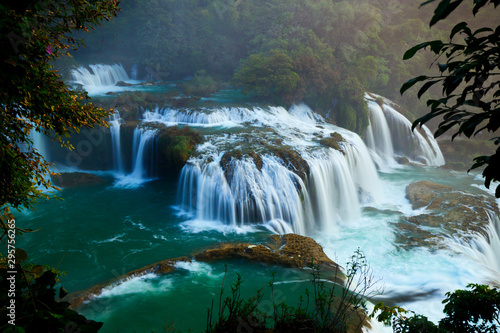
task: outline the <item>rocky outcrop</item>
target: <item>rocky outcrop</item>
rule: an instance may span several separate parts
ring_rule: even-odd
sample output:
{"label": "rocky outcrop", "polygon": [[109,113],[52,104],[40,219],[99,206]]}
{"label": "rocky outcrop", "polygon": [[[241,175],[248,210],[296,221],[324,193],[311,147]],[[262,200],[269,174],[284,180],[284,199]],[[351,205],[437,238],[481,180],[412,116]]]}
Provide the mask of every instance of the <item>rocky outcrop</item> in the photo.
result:
{"label": "rocky outcrop", "polygon": [[78,172],[74,172],[72,173],[60,173],[54,176],[51,176],[52,183],[56,186],[65,188],[86,185],[93,185],[103,183],[106,181],[102,178],[93,174]]}
{"label": "rocky outcrop", "polygon": [[79,306],[84,302],[93,298],[101,294],[105,289],[114,287],[123,283],[135,277],[142,276],[150,273],[159,274],[165,274],[174,271],[176,262],[189,262],[192,260],[186,256],[173,259],[169,259],[158,262],[133,271],[127,273],[109,282],[92,287],[82,292],[76,292],[68,295],[63,299],[71,304],[71,308],[75,308]]}
{"label": "rocky outcrop", "polygon": [[326,256],[321,246],[311,238],[294,234],[288,234],[284,235],[274,235],[268,238],[266,244],[250,244],[246,243],[222,244],[216,248],[206,250],[194,256],[195,259],[201,261],[208,261],[226,259],[241,259],[273,265],[294,268],[304,268],[311,264],[319,265],[327,269],[335,269],[339,267],[336,263]]}
{"label": "rocky outcrop", "polygon": [[493,198],[460,190],[450,186],[424,181],[420,181],[407,186],[406,195],[412,205],[413,210],[425,208],[422,214],[405,217],[403,222],[396,224],[399,231],[398,242],[404,246],[438,246],[444,236],[457,234],[464,235],[473,232],[487,235],[487,227],[490,218],[488,212],[499,213],[498,208]]}
{"label": "rocky outcrop", "polygon": [[196,150],[197,145],[204,141],[202,135],[188,127],[161,127],[159,134],[158,143],[159,163],[162,167],[161,170],[168,174],[171,169],[176,172],[180,171],[188,159]]}
{"label": "rocky outcrop", "polygon": [[[288,234],[286,235],[274,235],[269,237],[265,244],[236,243],[232,244],[222,244],[215,248],[206,250],[200,253],[194,255],[193,259],[207,262],[217,260],[243,259],[251,261],[291,268],[304,268],[312,264],[321,266],[324,271],[334,271],[333,277],[340,283],[343,278],[338,265],[325,255],[321,246],[311,238],[294,234]],[[72,308],[76,308],[84,302],[99,295],[105,290],[121,284],[135,277],[142,276],[150,273],[159,274],[167,274],[174,271],[176,263],[181,262],[191,262],[191,258],[185,257],[180,257],[173,259],[169,259],[155,263],[127,273],[107,283],[101,284],[88,289],[83,292],[78,292],[68,295],[64,300],[70,302]]]}

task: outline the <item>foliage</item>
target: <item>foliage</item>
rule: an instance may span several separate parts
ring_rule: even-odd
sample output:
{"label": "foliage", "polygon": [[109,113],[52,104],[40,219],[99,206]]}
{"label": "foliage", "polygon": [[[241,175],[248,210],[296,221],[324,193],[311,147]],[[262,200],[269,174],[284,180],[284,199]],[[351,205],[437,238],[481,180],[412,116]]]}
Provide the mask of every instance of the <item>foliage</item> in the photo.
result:
{"label": "foliage", "polygon": [[[79,0],[63,1],[42,0],[38,1],[4,1],[0,6],[1,55],[0,70],[2,74],[0,81],[0,121],[2,125],[0,133],[0,220],[3,233],[0,238],[9,250],[12,246],[10,238],[7,243],[3,239],[10,231],[20,235],[31,230],[9,227],[7,222],[13,219],[10,209],[24,207],[32,209],[37,198],[47,197],[43,190],[50,188],[50,166],[33,146],[33,136],[36,131],[42,133],[66,147],[72,148],[63,138],[82,129],[107,124],[103,118],[110,113],[89,103],[87,95],[70,89],[63,83],[57,71],[50,64],[58,58],[67,55],[69,50],[74,50],[84,43],[71,35],[74,30],[87,31],[103,20],[108,20],[117,14],[119,1],[105,0],[88,2]],[[41,326],[49,331],[62,330],[71,322],[82,324],[82,331],[96,331],[101,325],[96,323],[85,324],[85,319],[67,308],[69,304],[55,302],[55,288],[56,274],[48,269],[29,264],[21,265],[16,263],[17,272],[25,279],[16,279],[16,298],[19,302],[16,308],[17,321],[16,331],[37,331]],[[2,262],[2,288],[7,286],[5,262]],[[18,248],[15,255],[25,259],[26,253]],[[8,301],[2,289],[2,307]]]}
{"label": "foliage", "polygon": [[[18,261],[15,265],[15,269],[18,273],[14,275],[7,272],[13,269],[7,269],[7,257],[0,258],[0,303],[1,307],[0,314],[5,320],[0,328],[1,332],[36,332],[42,330],[46,332],[56,332],[70,330],[82,332],[97,332],[102,324],[87,319],[69,308],[70,303],[56,301],[56,285],[59,281],[60,273],[49,267],[26,263],[27,255],[21,249],[15,252]],[[6,322],[11,319],[9,316],[12,298],[15,300],[15,327]],[[60,285],[58,295],[63,298],[66,294],[64,288]],[[15,298],[11,296],[13,283],[15,287]]]}
{"label": "foliage", "polygon": [[263,289],[258,290],[255,296],[245,299],[241,297],[242,276],[237,275],[237,280],[231,287],[231,295],[223,299],[224,283],[227,273],[227,269],[223,281],[219,298],[218,316],[217,321],[213,323],[213,314],[214,304],[208,309],[207,324],[207,332],[233,332],[243,329],[241,328],[271,332],[286,332],[298,330],[306,332],[345,332],[349,329],[356,332],[360,331],[366,317],[366,303],[373,295],[374,280],[363,252],[358,249],[353,255],[346,267],[344,286],[340,287],[336,282],[341,275],[337,268],[331,282],[332,287],[327,287],[319,268],[311,263],[311,292],[307,288],[301,296],[297,307],[290,306],[283,301],[276,305],[274,290],[275,273],[269,285],[273,307],[272,313],[264,313],[259,306],[264,296]]}
{"label": "foliage", "polygon": [[[341,90],[346,83],[358,82],[362,93],[353,95],[348,102],[356,111],[356,125],[351,127],[362,134],[366,128],[367,118],[357,105],[363,103],[363,92],[370,91],[394,100],[418,117],[427,109],[417,98],[417,94],[410,92],[401,97],[398,93],[400,85],[410,77],[427,73],[430,56],[426,53],[416,54],[411,61],[403,61],[399,55],[416,43],[443,38],[447,27],[443,25],[430,29],[423,22],[429,13],[428,6],[419,11],[416,3],[390,0],[358,0],[354,1],[250,0],[177,0],[163,1],[123,0],[123,12],[112,24],[108,24],[88,42],[89,47],[74,54],[80,61],[121,61],[127,64],[137,63],[144,68],[161,73],[169,73],[168,79],[182,79],[204,69],[215,81],[228,81],[234,78],[235,83],[251,94],[265,96],[274,102],[286,105],[303,101],[324,115],[334,113],[334,100],[341,101]],[[483,22],[494,21],[496,17],[479,13]],[[429,89],[430,96],[438,98],[439,92],[435,89]],[[261,68],[264,74],[262,79],[257,74]],[[281,67],[277,60],[283,61]]]}
{"label": "foliage", "polygon": [[297,90],[300,79],[299,75],[294,71],[292,59],[281,50],[274,49],[268,54],[254,54],[244,61],[240,69],[235,73],[234,80],[237,87],[241,87],[243,92],[247,94],[268,97],[277,97],[284,103],[289,105],[294,102],[294,92]]}
{"label": "foliage", "polygon": [[[419,98],[429,89],[436,84],[441,84],[443,97],[435,99],[429,99],[426,104],[431,108],[429,113],[417,119],[413,124],[413,128],[422,125],[435,118],[442,118],[434,135],[438,137],[450,130],[453,131],[452,140],[459,135],[463,135],[469,138],[483,131],[496,132],[500,127],[500,26],[472,29],[467,22],[462,22],[455,25],[451,30],[448,43],[438,40],[428,41],[414,46],[405,53],[404,59],[410,59],[421,49],[429,48],[434,54],[439,72],[439,76],[420,75],[406,82],[401,88],[401,94],[417,83],[424,82],[418,93]],[[485,166],[483,173],[486,187],[489,188],[491,181],[500,181],[500,146],[493,155],[476,157],[471,169]],[[443,0],[438,5],[430,22],[431,26],[444,19],[460,5],[464,0],[459,0],[451,2]],[[473,14],[476,15],[486,4],[496,8],[500,3],[498,0],[485,0],[483,1],[474,1]],[[500,186],[496,187],[496,197],[500,197]],[[497,137],[494,142],[497,146],[500,142]]]}
{"label": "foliage", "polygon": [[430,333],[438,332],[443,333],[478,333],[497,332],[500,324],[499,318],[500,312],[500,292],[495,288],[491,288],[486,285],[470,284],[466,287],[470,290],[457,290],[451,293],[446,293],[444,312],[446,316],[436,325],[428,320],[425,316],[415,314],[414,312],[408,312],[413,315],[406,317],[407,311],[399,307],[389,307],[380,302],[375,306],[374,310],[370,316],[374,317],[376,312],[380,312],[377,316],[378,320],[389,326],[392,324],[393,329],[395,333],[429,332]]}
{"label": "foliage", "polygon": [[69,144],[62,139],[72,132],[77,132],[83,127],[88,128],[106,123],[103,119],[109,112],[89,104],[87,95],[79,93],[68,88],[52,68],[51,61],[68,53],[68,49],[74,49],[82,44],[81,40],[76,40],[70,35],[73,30],[87,30],[104,19],[108,19],[117,13],[117,1],[98,1],[94,2],[78,1],[65,2],[49,1],[31,1],[23,3],[9,3],[0,6],[1,15],[0,28],[2,37],[0,46],[3,60],[0,64],[2,75],[0,94],[0,104],[2,108],[0,121],[3,125],[0,138],[0,207],[10,206],[16,208],[20,206],[31,207],[36,198],[45,196],[42,189],[50,187],[50,180],[43,176],[49,173],[49,165],[37,151],[33,149],[31,133],[35,131],[43,133],[69,147]]}
{"label": "foliage", "polygon": [[218,90],[218,84],[205,70],[201,70],[197,72],[192,80],[183,83],[181,86],[182,91],[187,95],[202,96],[208,96]]}

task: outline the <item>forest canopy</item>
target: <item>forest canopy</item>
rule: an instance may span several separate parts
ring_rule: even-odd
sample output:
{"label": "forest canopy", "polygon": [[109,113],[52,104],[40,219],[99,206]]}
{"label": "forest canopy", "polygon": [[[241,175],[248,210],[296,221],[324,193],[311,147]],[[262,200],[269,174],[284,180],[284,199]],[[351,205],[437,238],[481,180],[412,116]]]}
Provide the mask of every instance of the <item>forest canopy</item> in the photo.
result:
{"label": "forest canopy", "polygon": [[[412,111],[415,117],[423,115],[427,107],[416,98],[416,91],[399,96],[399,87],[411,77],[428,73],[434,57],[429,53],[419,53],[410,61],[403,62],[402,56],[405,51],[420,42],[447,38],[451,23],[441,22],[431,29],[427,23],[433,8],[419,8],[419,1],[368,0],[343,1],[321,0],[312,1],[292,0],[151,0],[147,1],[125,0],[120,4],[123,10],[116,19],[105,25],[87,40],[88,48],[75,54],[76,58],[83,63],[120,62],[127,66],[136,63],[163,74],[162,80],[175,80],[189,77],[202,69],[218,81],[229,82],[249,94],[266,97],[273,102],[284,105],[303,102],[325,115],[330,109],[338,125],[354,130],[362,130],[367,124],[367,112],[362,100],[366,90],[391,98]],[[462,18],[470,18],[471,9],[465,5],[452,14]],[[477,19],[483,24],[496,21],[494,17],[486,12],[479,14]],[[439,90],[430,89],[429,94],[439,97]],[[346,114],[347,110],[357,110],[352,114]]]}

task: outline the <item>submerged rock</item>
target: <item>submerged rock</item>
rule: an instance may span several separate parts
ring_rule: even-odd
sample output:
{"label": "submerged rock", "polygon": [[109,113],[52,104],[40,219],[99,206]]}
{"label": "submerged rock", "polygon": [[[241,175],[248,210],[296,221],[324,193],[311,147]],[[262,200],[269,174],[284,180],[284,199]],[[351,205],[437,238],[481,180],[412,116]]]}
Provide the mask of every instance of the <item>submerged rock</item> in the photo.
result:
{"label": "submerged rock", "polygon": [[201,261],[208,261],[226,259],[243,259],[267,264],[293,268],[303,268],[308,266],[312,263],[330,269],[334,269],[340,267],[325,255],[321,246],[311,238],[295,234],[287,234],[285,235],[272,235],[265,244],[250,244],[246,243],[226,244],[222,244],[216,248],[206,250],[194,256],[195,259]]}
{"label": "submerged rock", "polygon": [[137,277],[152,273],[157,274],[165,274],[174,271],[176,262],[189,262],[192,260],[187,257],[180,257],[178,258],[164,260],[144,267],[127,273],[109,282],[92,287],[82,292],[75,292],[68,295],[63,299],[71,304],[70,308],[75,308],[79,306],[83,303],[101,294],[104,290],[112,288],[117,286],[135,277]]}
{"label": "submerged rock", "polygon": [[118,81],[115,85],[115,86],[122,87],[126,87],[133,86],[133,84],[127,83],[123,81]]}
{"label": "submerged rock", "polygon": [[86,185],[91,185],[103,183],[106,181],[102,178],[93,174],[86,173],[80,172],[74,172],[72,173],[60,173],[55,176],[51,176],[52,183],[57,186],[66,188],[68,187],[72,187]]}
{"label": "submerged rock", "polygon": [[500,213],[493,198],[460,190],[450,186],[424,181],[420,181],[407,186],[406,195],[412,205],[412,209],[426,209],[422,214],[404,217],[404,221],[396,225],[400,233],[397,237],[397,241],[404,246],[424,246],[439,247],[444,237],[451,235],[458,235],[463,238],[472,233],[479,233],[488,238],[487,228],[490,221],[489,211],[495,214]]}

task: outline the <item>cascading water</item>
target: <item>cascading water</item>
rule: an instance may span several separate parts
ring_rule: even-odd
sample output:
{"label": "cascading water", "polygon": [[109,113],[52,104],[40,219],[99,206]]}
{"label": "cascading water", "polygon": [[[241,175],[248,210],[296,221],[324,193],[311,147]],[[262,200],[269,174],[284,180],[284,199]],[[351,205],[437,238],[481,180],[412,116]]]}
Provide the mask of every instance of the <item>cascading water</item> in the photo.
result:
{"label": "cascading water", "polygon": [[138,80],[138,66],[137,64],[133,64],[131,68],[131,75],[130,75],[132,80]]}
{"label": "cascading water", "polygon": [[107,86],[116,84],[119,81],[127,81],[130,79],[126,72],[121,64],[108,65],[98,64],[93,65],[89,65],[92,72],[85,67],[80,67],[76,69],[71,72],[74,82],[83,85],[84,87],[88,87]]}
{"label": "cascading water", "polygon": [[381,106],[368,95],[366,97],[370,114],[370,124],[366,132],[367,144],[371,151],[375,161],[380,168],[387,168],[394,163],[394,155],[403,156],[414,162],[435,166],[440,166],[444,164],[444,158],[437,143],[426,126],[422,126],[423,134],[416,129],[412,131],[410,121],[391,106],[385,103]]}
{"label": "cascading water", "polygon": [[494,212],[488,211],[489,223],[486,228],[486,234],[479,233],[475,233],[461,237],[451,237],[446,244],[451,249],[463,253],[481,263],[487,268],[495,272],[493,279],[495,283],[500,283],[500,278],[498,277],[500,274],[500,222],[498,217]]}
{"label": "cascading water", "polygon": [[137,128],[134,131],[133,145],[132,150],[132,172],[129,174],[118,178],[115,186],[120,187],[134,187],[138,186],[154,177],[156,146],[156,130]]}
{"label": "cascading water", "polygon": [[90,95],[96,95],[103,94],[109,91],[113,91],[122,89],[122,87],[116,87],[115,84],[120,81],[131,81],[128,75],[121,64],[108,65],[100,64],[96,64],[94,65],[89,65],[91,71],[87,68],[83,66],[73,70],[71,72],[73,79],[73,83],[81,85]]}
{"label": "cascading water", "polygon": [[[232,160],[227,167],[231,169],[231,175],[227,177],[220,163],[222,155],[217,156],[211,155],[210,162],[203,159],[191,159],[190,164],[183,168],[180,178],[179,195],[182,209],[192,213],[198,220],[221,221],[234,225],[243,225],[251,223],[262,223],[279,220],[281,225],[285,223],[290,226],[287,230],[293,230],[298,233],[305,233],[305,224],[301,202],[301,195],[296,184],[303,188],[305,187],[300,177],[286,168],[279,159],[273,156],[262,156],[263,165],[260,171],[252,159]],[[305,198],[307,193],[301,192]],[[230,176],[230,183],[226,178]]]}
{"label": "cascading water", "polygon": [[370,147],[373,153],[373,158],[379,167],[389,166],[394,164],[394,153],[391,135],[391,132],[388,125],[382,108],[374,101],[368,100],[368,107],[370,114],[370,123],[367,129],[366,139],[368,147]]}
{"label": "cascading water", "polygon": [[44,134],[34,130],[30,131],[30,136],[33,141],[33,143],[32,148],[36,150],[46,161],[49,161],[49,151],[46,146],[46,137]]}
{"label": "cascading water", "polygon": [[[179,192],[181,207],[201,220],[220,221],[234,225],[257,223],[272,224],[276,231],[292,230],[301,234],[316,228],[334,230],[341,224],[355,221],[361,214],[361,202],[370,201],[378,196],[379,184],[375,167],[362,140],[355,134],[326,123],[305,106],[297,106],[289,112],[283,108],[271,107],[267,109],[227,108],[197,111],[187,111],[184,115],[179,111],[168,109],[157,109],[144,116],[149,121],[161,121],[166,124],[187,123],[191,126],[220,126],[243,127],[243,122],[260,128],[251,135],[254,140],[263,135],[262,141],[279,138],[280,146],[271,146],[258,153],[263,165],[249,157],[223,161],[223,154],[243,150],[247,143],[244,134],[234,134],[229,137],[215,137],[198,149],[199,157],[190,159],[181,172]],[[340,133],[344,139],[342,152],[322,146],[315,142],[318,136],[328,136],[335,132]],[[307,175],[300,168],[305,164],[309,170]],[[271,133],[264,131],[267,127],[273,129]]]}
{"label": "cascading water", "polygon": [[124,173],[123,160],[121,151],[120,128],[124,121],[120,117],[119,111],[115,111],[109,120],[112,145],[113,155],[113,161],[114,169],[119,175],[123,175]]}

